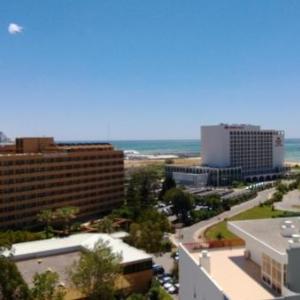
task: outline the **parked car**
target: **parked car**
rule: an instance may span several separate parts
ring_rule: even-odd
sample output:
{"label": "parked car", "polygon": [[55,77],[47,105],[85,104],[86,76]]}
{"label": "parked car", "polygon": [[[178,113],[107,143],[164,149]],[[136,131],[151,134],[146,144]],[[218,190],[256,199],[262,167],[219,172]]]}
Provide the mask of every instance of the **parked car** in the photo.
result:
{"label": "parked car", "polygon": [[161,285],[165,285],[164,284],[171,281],[172,277],[169,273],[162,273],[164,274],[159,274],[157,277],[157,278]]}
{"label": "parked car", "polygon": [[173,294],[177,293],[178,290],[177,289],[174,285],[172,285],[167,289],[168,293]]}
{"label": "parked car", "polygon": [[171,256],[177,263],[179,260],[179,252],[177,249],[177,251],[172,253]]}
{"label": "parked car", "polygon": [[169,288],[174,287],[172,283],[168,282],[164,284],[163,287],[168,291]]}
{"label": "parked car", "polygon": [[169,283],[171,283],[173,281],[172,277],[168,276],[166,276],[162,278],[162,284]]}
{"label": "parked car", "polygon": [[163,274],[164,274],[164,270],[165,271],[163,267],[160,265],[154,264],[152,267],[153,273],[154,275]]}
{"label": "parked car", "polygon": [[157,274],[156,276],[157,280],[162,280],[164,276],[164,274]]}

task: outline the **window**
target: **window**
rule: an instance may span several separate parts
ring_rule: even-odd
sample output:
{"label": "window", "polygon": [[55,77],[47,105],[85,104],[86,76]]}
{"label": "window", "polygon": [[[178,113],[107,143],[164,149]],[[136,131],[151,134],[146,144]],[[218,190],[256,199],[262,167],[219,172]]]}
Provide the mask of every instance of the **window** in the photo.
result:
{"label": "window", "polygon": [[262,266],[261,270],[262,274],[262,280],[269,286],[278,293],[281,294],[282,277],[283,271],[283,266],[279,263],[265,254],[262,254]]}

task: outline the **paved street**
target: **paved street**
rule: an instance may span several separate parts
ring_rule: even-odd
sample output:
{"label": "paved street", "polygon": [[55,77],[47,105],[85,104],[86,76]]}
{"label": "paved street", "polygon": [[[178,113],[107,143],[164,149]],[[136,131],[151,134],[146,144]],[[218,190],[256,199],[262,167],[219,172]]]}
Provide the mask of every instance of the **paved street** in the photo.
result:
{"label": "paved street", "polygon": [[167,273],[171,273],[173,267],[173,263],[174,261],[172,257],[171,256],[171,252],[166,252],[168,253],[165,253],[161,256],[155,256],[154,259],[153,258],[155,264],[162,265]]}
{"label": "paved street", "polygon": [[172,237],[173,242],[177,244],[182,243],[194,242],[199,241],[198,237],[209,227],[227,218],[233,217],[233,216],[256,206],[268,200],[268,199],[274,192],[276,188],[271,188],[258,193],[257,197],[253,199],[232,207],[231,210],[223,212],[219,215],[207,220],[197,223],[185,228],[177,230],[175,234]]}

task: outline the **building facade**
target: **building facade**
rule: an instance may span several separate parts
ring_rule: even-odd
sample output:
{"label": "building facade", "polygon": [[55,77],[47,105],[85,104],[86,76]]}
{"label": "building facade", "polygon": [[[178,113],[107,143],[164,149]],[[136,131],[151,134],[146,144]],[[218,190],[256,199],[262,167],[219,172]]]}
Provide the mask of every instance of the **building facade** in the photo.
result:
{"label": "building facade", "polygon": [[[217,186],[229,185],[234,181],[242,181],[240,180],[255,181],[273,180],[282,176],[286,170],[284,163],[284,132],[275,130],[262,130],[259,126],[249,125],[235,125],[219,124],[221,125],[205,126],[201,126],[201,145],[202,143],[201,153],[202,165],[189,167],[169,165],[165,168],[168,175],[173,177],[179,184],[185,184],[197,186],[202,186],[204,181],[196,174],[208,174],[207,179],[207,184]],[[200,178],[196,180],[187,180],[193,174]]]}
{"label": "building facade", "polygon": [[212,126],[203,126],[201,129],[201,134],[202,148],[201,153],[203,165],[215,168],[226,168],[239,167],[242,169],[243,177],[248,178],[278,173],[284,171],[284,132],[275,130],[262,130],[259,126],[249,125],[233,125],[221,124]]}
{"label": "building facade", "polygon": [[60,284],[65,287],[67,293],[65,298],[69,300],[82,299],[87,299],[70,284],[68,272],[75,261],[79,260],[81,252],[87,250],[93,250],[99,241],[108,245],[113,253],[121,255],[122,274],[117,278],[115,284],[117,289],[123,294],[128,295],[132,293],[145,293],[151,285],[153,275],[152,266],[152,255],[141,250],[128,245],[117,235],[121,232],[113,234],[85,233],[77,234],[62,238],[56,238],[13,244],[11,251],[4,252],[4,255],[8,257],[15,262],[17,267],[26,283],[31,287],[34,277],[38,273],[42,273],[50,269],[58,274]]}
{"label": "building facade", "polygon": [[293,300],[300,299],[300,278],[299,274],[300,268],[300,226],[299,217],[285,218],[237,221],[228,222],[228,226],[231,231],[244,241],[244,246],[236,240],[226,240],[227,244],[222,245],[220,241],[212,241],[209,245],[189,244],[181,244],[179,255],[179,267],[180,299],[217,300],[229,299],[234,300],[288,299]]}
{"label": "building facade", "polygon": [[165,167],[166,175],[171,177],[175,180],[177,184],[187,185],[188,186],[203,187],[209,185],[215,186],[219,186],[230,185],[233,181],[237,181],[242,180],[242,171],[240,167],[228,168],[218,168],[199,166],[192,166],[172,165],[168,165]]}
{"label": "building facade", "polygon": [[11,228],[36,225],[36,215],[43,209],[53,209],[66,206],[77,206],[80,210],[79,217],[83,219],[98,216],[119,206],[123,203],[124,191],[124,169],[123,152],[114,149],[112,145],[104,143],[55,143],[53,138],[17,138],[15,144],[0,147],[0,228]]}

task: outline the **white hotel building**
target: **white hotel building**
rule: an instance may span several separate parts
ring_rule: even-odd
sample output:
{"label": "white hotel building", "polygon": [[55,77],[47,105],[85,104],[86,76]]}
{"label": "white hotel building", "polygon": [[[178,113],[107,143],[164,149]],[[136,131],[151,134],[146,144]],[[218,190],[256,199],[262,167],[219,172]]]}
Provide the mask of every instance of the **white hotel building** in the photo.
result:
{"label": "white hotel building", "polygon": [[245,241],[245,246],[235,247],[223,247],[213,248],[190,244],[180,245],[179,260],[180,299],[210,300],[243,300],[300,299],[300,218],[294,217],[292,218],[285,218],[239,221],[228,222],[228,226],[231,231]]}
{"label": "white hotel building", "polygon": [[204,126],[201,127],[201,151],[202,165],[193,167],[173,166],[167,166],[166,170],[168,174],[172,174],[173,178],[178,181],[184,182],[184,178],[188,184],[189,180],[194,185],[203,185],[207,184],[216,185],[226,185],[235,180],[241,180],[258,181],[275,179],[281,176],[285,170],[284,165],[284,132],[276,130],[263,130],[258,126],[241,124],[237,125],[219,124],[220,125]]}
{"label": "white hotel building", "polygon": [[222,124],[211,126],[202,126],[201,131],[202,149],[201,153],[202,157],[202,165],[218,168],[241,167],[243,175],[246,177],[277,173],[283,169],[284,165],[284,132],[275,130],[262,130],[260,126],[248,125],[231,125]]}

